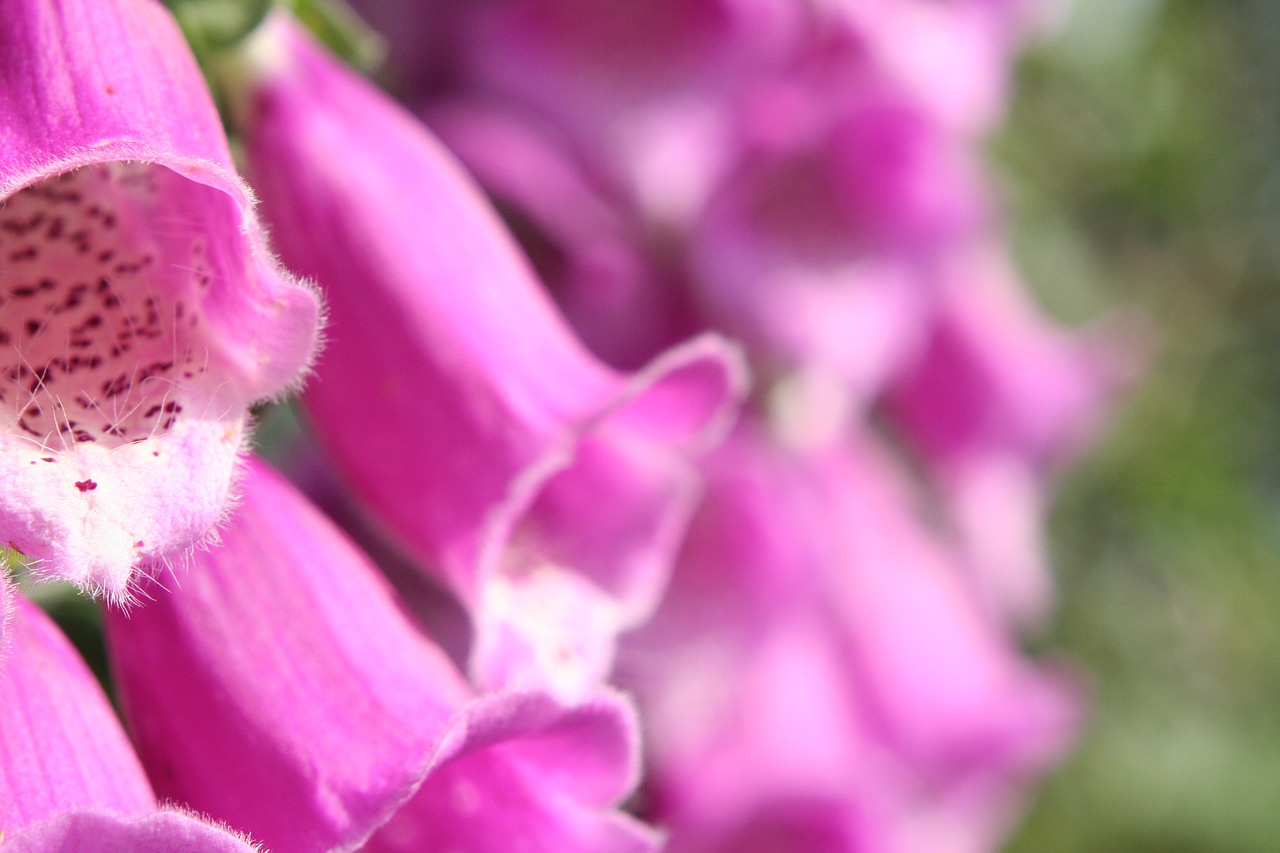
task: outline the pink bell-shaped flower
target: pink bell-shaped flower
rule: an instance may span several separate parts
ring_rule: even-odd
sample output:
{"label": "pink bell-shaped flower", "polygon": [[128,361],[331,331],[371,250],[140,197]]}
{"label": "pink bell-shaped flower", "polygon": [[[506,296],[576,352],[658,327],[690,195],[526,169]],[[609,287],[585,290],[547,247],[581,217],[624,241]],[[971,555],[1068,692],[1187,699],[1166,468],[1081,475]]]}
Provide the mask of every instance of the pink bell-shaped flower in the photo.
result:
{"label": "pink bell-shaped flower", "polygon": [[[713,335],[694,339],[663,354],[634,375],[620,375],[590,356],[557,312],[499,219],[464,172],[418,122],[278,17],[268,22],[247,50],[248,78],[237,111],[243,126],[248,166],[284,261],[320,283],[327,297],[330,322],[326,354],[304,399],[315,428],[351,487],[411,552],[438,570],[469,607],[477,624],[474,672],[483,685],[547,682],[569,693],[588,688],[608,670],[613,635],[644,620],[656,602],[696,493],[696,477],[687,458],[717,440],[746,386],[738,351]],[[532,617],[548,608],[562,618]]]}
{"label": "pink bell-shaped flower", "polygon": [[981,242],[954,255],[945,267],[938,309],[919,357],[906,365],[888,393],[889,412],[920,452],[950,511],[952,524],[962,540],[981,596],[992,610],[1026,626],[1041,624],[1052,606],[1053,588],[1041,538],[1049,484],[1060,465],[1097,433],[1111,400],[1138,372],[1142,343],[1122,345],[1113,322],[1077,331],[1057,324],[1037,307],[998,248]]}
{"label": "pink bell-shaped flower", "polygon": [[4,853],[44,853],[61,850],[96,853],[248,853],[254,848],[241,837],[177,811],[159,809],[147,780],[110,705],[91,673],[46,616],[36,607],[19,599],[13,609],[10,655],[0,663],[0,850]]}
{"label": "pink bell-shaped flower", "polygon": [[0,17],[0,541],[26,555],[38,577],[61,577],[113,598],[128,597],[133,566],[162,560],[203,540],[223,511],[250,404],[288,389],[311,359],[319,317],[316,296],[283,274],[265,249],[247,189],[233,171],[218,115],[185,42],[166,10],[151,0],[13,0]]}
{"label": "pink bell-shaped flower", "polygon": [[576,853],[648,853],[656,844],[652,831],[613,810],[636,783],[635,722],[628,703],[614,693],[601,693],[569,705],[541,692],[505,692],[476,698],[449,660],[410,620],[378,572],[345,536],[279,476],[251,462],[242,482],[243,499],[221,533],[221,544],[193,556],[193,569],[171,588],[149,587],[153,600],[126,612],[107,613],[107,635],[124,707],[142,758],[160,795],[261,839],[274,853],[357,848],[397,852],[456,848],[481,853],[508,851],[513,838],[538,839],[542,849]]}
{"label": "pink bell-shaped flower", "polygon": [[742,429],[707,461],[708,495],[689,533],[669,594],[652,623],[628,639],[620,666],[624,683],[636,690],[648,726],[651,818],[670,829],[672,853],[718,853],[747,848],[751,835],[772,839],[771,850],[912,853],[994,850],[1009,822],[1024,783],[1060,754],[1075,732],[1079,711],[1071,682],[1023,659],[1002,629],[978,607],[960,567],[922,528],[894,471],[866,439],[797,451],[775,445],[762,429]]}

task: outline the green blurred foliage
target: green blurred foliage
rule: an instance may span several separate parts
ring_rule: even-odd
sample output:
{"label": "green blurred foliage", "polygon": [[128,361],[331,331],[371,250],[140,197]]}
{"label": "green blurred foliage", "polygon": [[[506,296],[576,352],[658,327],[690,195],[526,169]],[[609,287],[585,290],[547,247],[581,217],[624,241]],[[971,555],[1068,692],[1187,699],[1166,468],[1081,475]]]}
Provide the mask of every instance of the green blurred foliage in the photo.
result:
{"label": "green blurred foliage", "polygon": [[1054,559],[1061,578],[1061,613],[1046,646],[1065,650],[1088,672],[1093,694],[1092,722],[1079,750],[1046,786],[1010,850],[1017,852],[1260,853],[1280,850],[1280,393],[1280,4],[1264,0],[1080,0],[1055,38],[1025,58],[1008,126],[992,148],[1005,179],[1018,258],[1032,286],[1058,315],[1080,321],[1115,305],[1141,313],[1151,337],[1147,376],[1120,407],[1107,440],[1064,480],[1051,526]]}

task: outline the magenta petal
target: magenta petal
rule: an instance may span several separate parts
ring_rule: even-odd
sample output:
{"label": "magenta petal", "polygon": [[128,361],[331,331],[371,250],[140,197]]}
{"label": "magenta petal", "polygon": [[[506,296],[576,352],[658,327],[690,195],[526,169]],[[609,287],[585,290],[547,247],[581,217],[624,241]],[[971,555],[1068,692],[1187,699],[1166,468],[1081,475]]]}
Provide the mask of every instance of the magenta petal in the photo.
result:
{"label": "magenta petal", "polygon": [[920,450],[952,512],[954,525],[966,546],[980,590],[994,611],[1023,623],[1041,623],[1052,601],[1052,586],[1040,538],[1047,485],[1053,471],[1097,431],[1111,399],[1136,373],[1138,346],[1121,344],[1113,329],[1074,331],[1055,323],[1035,305],[997,249],[981,245],[959,254],[949,266],[941,301],[929,338],[918,359],[904,370],[889,391],[889,410],[909,438]]}
{"label": "magenta petal", "polygon": [[905,485],[869,440],[800,452],[772,445],[765,433],[744,428],[707,460],[708,494],[691,529],[669,593],[653,622],[636,633],[622,668],[640,698],[649,729],[654,815],[672,830],[672,851],[728,851],[753,827],[776,834],[779,844],[826,837],[832,851],[992,850],[1005,829],[1023,783],[1060,755],[1078,726],[1079,700],[1071,680],[1024,659],[999,625],[979,608],[961,568],[916,518]]}
{"label": "magenta petal", "polygon": [[132,817],[150,812],[156,804],[143,770],[101,688],[73,648],[40,609],[18,597],[9,626],[9,653],[0,670],[0,836],[75,809],[101,809]]}
{"label": "magenta petal", "polygon": [[456,830],[438,824],[449,815],[431,812],[431,795],[415,794],[448,762],[477,763],[481,771],[450,770],[448,779],[462,779],[504,819],[506,790],[513,791],[512,821],[604,827],[623,826],[631,835],[649,833],[608,811],[635,783],[634,721],[622,700],[607,696],[569,706],[545,696],[505,694],[477,701],[444,655],[410,623],[378,573],[344,536],[277,475],[254,463],[244,479],[244,499],[215,548],[195,555],[195,571],[169,579],[174,589],[149,588],[155,599],[128,614],[108,613],[108,636],[126,710],[144,759],[162,795],[248,832],[276,852],[354,847],[395,814],[440,836]]}
{"label": "magenta petal", "polygon": [[421,789],[371,841],[365,850],[384,853],[442,849],[466,850],[470,853],[506,853],[518,842],[521,849],[543,853],[657,853],[661,840],[654,831],[622,813],[611,812],[634,786],[638,771],[634,716],[628,703],[613,694],[601,694],[578,706],[567,706],[540,694],[495,694],[481,699],[461,713],[445,739],[444,762],[428,776]]}
{"label": "magenta petal", "polygon": [[0,839],[0,850],[4,853],[169,853],[251,853],[261,849],[233,833],[179,812],[161,812],[137,819],[127,819],[108,813],[84,811],[66,814],[26,828],[12,837]]}
{"label": "magenta petal", "polygon": [[570,333],[484,197],[446,152],[415,120],[277,18],[254,46],[265,63],[243,110],[248,157],[283,258],[326,288],[331,322],[327,353],[305,398],[315,425],[349,482],[406,545],[440,570],[471,608],[482,611],[498,577],[549,568],[575,575],[600,592],[618,614],[602,637],[642,619],[667,571],[673,535],[687,517],[692,480],[685,457],[716,441],[746,384],[738,353],[719,338],[707,336],[676,347],[630,378],[619,375],[593,359]]}
{"label": "magenta petal", "polygon": [[[983,203],[967,153],[912,102],[883,87],[864,83],[865,91],[832,104],[831,92],[812,93],[798,85],[790,96],[818,115],[806,118],[792,138],[771,142],[745,159],[733,177],[720,184],[706,214],[691,235],[691,281],[698,300],[714,324],[744,338],[762,361],[819,371],[843,383],[857,403],[867,404],[921,345],[935,295],[930,272],[935,258],[980,218]],[[776,95],[761,107],[762,121],[771,119]]]}
{"label": "magenta petal", "polygon": [[1037,470],[1045,470],[1074,450],[1095,432],[1109,399],[1134,372],[1135,353],[1095,331],[1075,332],[1054,322],[1035,305],[1005,258],[994,247],[981,245],[957,254],[948,267],[943,297],[928,344],[917,363],[910,365],[895,385],[891,398],[892,412],[937,467],[960,463],[965,456],[997,451],[1016,455]]}
{"label": "magenta petal", "polygon": [[593,353],[619,369],[638,368],[663,349],[701,330],[700,323],[675,275],[658,267],[642,248],[642,224],[591,182],[585,170],[573,157],[566,140],[522,114],[469,100],[434,105],[427,114],[428,124],[504,210],[515,217],[523,246],[574,328]]}
{"label": "magenta petal", "polygon": [[589,163],[645,220],[681,228],[698,216],[715,182],[731,169],[739,142],[733,132],[733,106],[743,92],[780,64],[808,15],[805,5],[775,0],[656,0],[646,3],[597,3],[586,0],[539,0],[520,4],[489,4],[472,12],[463,30],[466,44],[461,60],[468,84],[489,99],[518,104],[554,123]]}
{"label": "magenta petal", "polygon": [[1000,624],[990,619],[978,603],[960,565],[933,540],[911,510],[910,500],[896,473],[868,442],[847,454],[827,454],[815,461],[816,478],[841,525],[847,565],[828,576],[834,602],[847,625],[849,653],[887,740],[931,776],[989,773],[1014,777],[1042,766],[1061,752],[1074,735],[1080,716],[1075,686],[1059,675],[1039,670],[1021,657]]}
{"label": "magenta petal", "polygon": [[243,499],[216,546],[193,556],[193,570],[165,581],[173,589],[149,588],[155,599],[126,613],[107,613],[108,636],[123,703],[142,756],[161,794],[251,833],[277,853],[355,845],[386,819],[419,781],[448,719],[471,695],[445,656],[407,621],[385,583],[349,541],[277,476],[255,463],[243,479]]}
{"label": "magenta petal", "polygon": [[0,370],[9,382],[0,402],[0,539],[29,556],[38,575],[60,577],[114,597],[126,597],[133,565],[165,557],[203,539],[222,512],[251,402],[283,392],[310,359],[319,314],[315,295],[286,276],[266,252],[247,190],[234,173],[217,113],[181,34],[161,5],[150,0],[13,0],[0,20],[0,250]]}

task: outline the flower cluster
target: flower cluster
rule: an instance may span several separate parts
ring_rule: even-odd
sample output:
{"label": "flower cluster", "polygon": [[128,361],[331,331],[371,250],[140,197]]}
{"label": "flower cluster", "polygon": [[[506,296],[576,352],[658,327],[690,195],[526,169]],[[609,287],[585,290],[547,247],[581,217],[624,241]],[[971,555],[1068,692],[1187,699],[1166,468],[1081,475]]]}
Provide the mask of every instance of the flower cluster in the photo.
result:
{"label": "flower cluster", "polygon": [[[1052,603],[1039,532],[1052,474],[1089,434],[1123,375],[1121,353],[1105,339],[1060,328],[1033,307],[1007,260],[976,147],[999,116],[1010,61],[1031,14],[1030,1],[546,0],[362,4],[391,34],[404,108],[340,61],[283,9],[210,61],[246,180],[233,167],[223,124],[183,36],[157,0],[10,0],[0,25],[0,331],[0,540],[22,556],[32,580],[62,579],[102,598],[113,686],[129,735],[86,667],[46,617],[0,573],[0,851],[543,851],[547,853],[909,853],[995,850],[1016,817],[1020,793],[1072,742],[1082,708],[1074,680],[1025,658],[1014,632],[1041,623]],[[247,452],[251,405],[288,393],[309,373],[299,400],[321,453],[279,473]],[[356,515],[335,514],[379,553],[397,554],[463,612],[461,633],[392,589],[376,561],[312,503],[334,481]]]}

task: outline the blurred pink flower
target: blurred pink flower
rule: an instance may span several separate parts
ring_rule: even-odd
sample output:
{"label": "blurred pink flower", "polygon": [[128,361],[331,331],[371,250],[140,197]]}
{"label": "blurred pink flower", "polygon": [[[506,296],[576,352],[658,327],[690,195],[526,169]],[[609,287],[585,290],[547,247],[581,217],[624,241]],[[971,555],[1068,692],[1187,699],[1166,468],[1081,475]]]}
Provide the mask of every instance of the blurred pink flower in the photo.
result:
{"label": "blurred pink flower", "polygon": [[1137,324],[1128,323],[1129,343],[1122,343],[1114,323],[1101,322],[1081,332],[1059,325],[1039,310],[999,248],[984,242],[952,255],[941,276],[940,305],[919,358],[905,365],[888,394],[889,411],[909,441],[919,449],[950,510],[953,524],[966,548],[975,578],[988,607],[1024,625],[1042,624],[1052,606],[1052,581],[1040,539],[1052,475],[1098,431],[1113,398],[1134,379],[1142,353],[1133,336]]}
{"label": "blurred pink flower", "polygon": [[704,218],[691,228],[689,258],[693,292],[711,326],[743,338],[757,364],[771,365],[772,371],[815,371],[831,377],[863,408],[881,391],[886,379],[919,348],[935,300],[933,270],[943,252],[963,238],[983,219],[985,202],[969,152],[909,100],[871,80],[862,79],[856,92],[833,98],[832,92],[804,81],[778,83],[759,121],[781,109],[775,102],[786,101],[804,117],[786,125],[787,135],[764,141],[746,154],[732,176],[717,187]]}
{"label": "blurred pink flower", "polygon": [[636,690],[648,725],[653,819],[670,829],[672,853],[734,850],[754,833],[771,839],[770,851],[977,851],[994,849],[1006,830],[1022,785],[1056,759],[1069,744],[1079,722],[1078,698],[1070,681],[1025,661],[1000,626],[978,608],[959,564],[924,531],[895,472],[867,440],[798,452],[775,446],[759,430],[744,428],[707,462],[708,496],[693,525],[669,594],[653,623],[628,642],[621,666],[625,682]]}
{"label": "blurred pink flower", "polygon": [[314,294],[289,278],[265,251],[247,190],[233,170],[218,115],[183,38],[163,7],[149,0],[69,1],[13,0],[0,18],[0,244],[0,372],[7,381],[0,398],[0,540],[27,555],[37,576],[62,578],[114,598],[128,598],[133,566],[164,559],[203,540],[223,511],[250,404],[285,391],[308,364],[315,344],[318,309]]}

